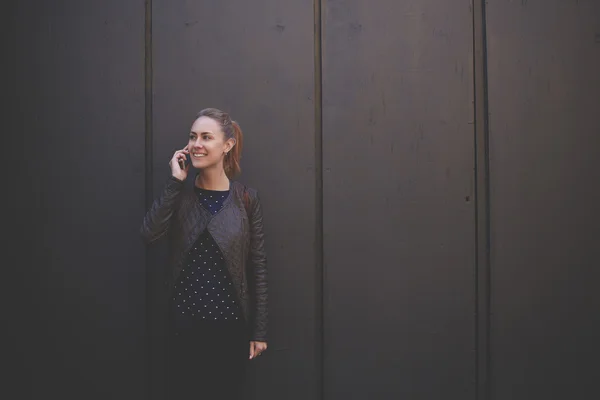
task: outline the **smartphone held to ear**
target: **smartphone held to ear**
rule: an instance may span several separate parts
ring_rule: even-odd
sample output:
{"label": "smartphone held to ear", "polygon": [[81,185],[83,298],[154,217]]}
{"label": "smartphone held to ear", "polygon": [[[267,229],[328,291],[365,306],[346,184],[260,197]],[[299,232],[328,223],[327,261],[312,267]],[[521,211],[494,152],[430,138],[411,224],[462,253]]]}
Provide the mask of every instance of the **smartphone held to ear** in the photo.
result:
{"label": "smartphone held to ear", "polygon": [[181,159],[179,161],[179,165],[182,170],[184,170],[185,169],[187,164],[190,163],[191,163],[191,156],[190,154],[186,154],[186,158],[185,160]]}

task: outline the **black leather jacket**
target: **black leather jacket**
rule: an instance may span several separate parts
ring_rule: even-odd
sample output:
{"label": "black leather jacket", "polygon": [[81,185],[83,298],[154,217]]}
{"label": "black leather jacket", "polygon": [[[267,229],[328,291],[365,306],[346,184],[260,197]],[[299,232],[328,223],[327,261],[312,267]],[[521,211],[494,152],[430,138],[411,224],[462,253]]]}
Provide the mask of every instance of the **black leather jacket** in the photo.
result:
{"label": "black leather jacket", "polygon": [[221,210],[214,216],[202,206],[193,190],[194,186],[170,176],[162,193],[154,202],[150,210],[146,213],[141,229],[141,234],[147,243],[151,243],[163,236],[167,236],[169,247],[169,271],[166,281],[170,293],[181,270],[186,255],[201,233],[207,229],[220,248],[242,309],[243,315],[249,325],[252,340],[267,341],[268,308],[267,275],[261,205],[257,192],[236,181],[230,181],[230,194],[224,202]]}

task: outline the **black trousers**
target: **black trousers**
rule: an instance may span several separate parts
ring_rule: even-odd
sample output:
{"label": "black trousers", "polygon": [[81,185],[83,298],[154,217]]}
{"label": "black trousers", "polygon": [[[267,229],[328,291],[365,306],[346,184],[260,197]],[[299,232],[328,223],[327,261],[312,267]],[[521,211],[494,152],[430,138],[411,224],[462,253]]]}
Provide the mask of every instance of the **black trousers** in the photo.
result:
{"label": "black trousers", "polygon": [[168,387],[168,399],[184,399],[238,400],[242,398],[242,393],[249,354],[249,341],[244,322],[239,321],[219,321],[197,322],[190,326],[183,328],[173,328],[169,342]]}

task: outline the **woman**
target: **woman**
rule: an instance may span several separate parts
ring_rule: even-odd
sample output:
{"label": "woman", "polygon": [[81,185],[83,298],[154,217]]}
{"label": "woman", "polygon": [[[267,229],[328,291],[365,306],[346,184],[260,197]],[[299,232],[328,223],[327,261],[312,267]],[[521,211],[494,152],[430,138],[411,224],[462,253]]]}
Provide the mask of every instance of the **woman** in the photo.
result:
{"label": "woman", "polygon": [[[152,242],[165,235],[169,240],[169,269],[166,282],[170,293],[170,328],[169,399],[178,396],[193,396],[217,399],[239,399],[243,381],[246,360],[255,358],[267,349],[267,278],[261,207],[256,191],[248,188],[233,179],[239,171],[242,146],[242,132],[238,124],[223,111],[211,108],[200,111],[192,125],[188,143],[183,149],[175,151],[170,161],[171,174],[162,193],[154,202],[144,219],[141,232],[147,242]],[[192,165],[198,172],[190,182],[185,182]]]}

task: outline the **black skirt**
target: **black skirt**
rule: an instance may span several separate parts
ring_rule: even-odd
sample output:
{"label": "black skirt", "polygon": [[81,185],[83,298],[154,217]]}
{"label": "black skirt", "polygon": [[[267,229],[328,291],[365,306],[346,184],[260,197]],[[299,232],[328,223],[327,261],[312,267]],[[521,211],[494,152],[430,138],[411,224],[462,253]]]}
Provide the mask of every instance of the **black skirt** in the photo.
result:
{"label": "black skirt", "polygon": [[250,348],[246,326],[242,319],[231,321],[197,321],[183,328],[174,326],[171,332],[169,343],[168,386],[168,399],[174,399],[209,399],[237,400],[242,398],[242,392]]}

